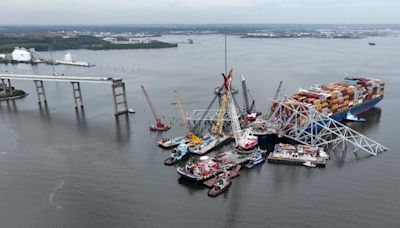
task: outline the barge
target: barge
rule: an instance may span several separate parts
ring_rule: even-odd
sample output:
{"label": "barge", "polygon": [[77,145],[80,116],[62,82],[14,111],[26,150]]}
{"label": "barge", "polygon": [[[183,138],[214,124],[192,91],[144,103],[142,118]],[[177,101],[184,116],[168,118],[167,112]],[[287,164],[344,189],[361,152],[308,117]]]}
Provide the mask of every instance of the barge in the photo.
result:
{"label": "barge", "polygon": [[189,147],[189,151],[194,154],[202,156],[223,145],[228,142],[231,138],[230,136],[224,133],[221,134],[217,136],[213,135],[208,135],[202,138],[203,142],[203,143],[197,145],[192,147]]}
{"label": "barge", "polygon": [[253,154],[240,154],[230,151],[229,152],[225,152],[218,155],[213,158],[210,158],[206,156],[201,157],[199,162],[193,162],[195,161],[188,162],[185,166],[176,168],[179,175],[188,180],[195,182],[202,182],[212,178],[218,175],[223,172],[230,170],[237,166],[248,162],[253,156]]}
{"label": "barge", "polygon": [[321,148],[303,145],[296,145],[284,144],[280,143],[275,146],[275,150],[269,154],[268,159],[268,163],[276,163],[294,165],[298,165],[303,166],[304,163],[308,162],[316,165],[316,167],[325,167],[328,159],[329,159],[329,155],[326,154]]}
{"label": "barge", "polygon": [[158,143],[159,146],[163,148],[167,149],[171,148],[176,147],[181,144],[185,144],[189,142],[189,140],[184,136],[178,136],[180,137],[170,138],[161,138],[161,139]]}

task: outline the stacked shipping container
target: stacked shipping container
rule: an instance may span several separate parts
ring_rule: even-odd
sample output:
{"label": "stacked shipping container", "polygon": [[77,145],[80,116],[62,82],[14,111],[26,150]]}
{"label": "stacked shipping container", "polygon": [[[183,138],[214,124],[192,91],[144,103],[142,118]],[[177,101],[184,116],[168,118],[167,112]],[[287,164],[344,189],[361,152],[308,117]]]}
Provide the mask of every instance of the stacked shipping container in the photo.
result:
{"label": "stacked shipping container", "polygon": [[[341,82],[330,83],[323,85],[316,85],[308,89],[301,89],[289,98],[283,101],[287,104],[291,104],[296,103],[292,100],[297,100],[318,111],[330,116],[335,114],[354,110],[356,115],[358,112],[365,111],[381,100],[384,95],[384,82],[378,79],[358,77],[354,77],[352,78],[345,78],[345,80]],[[370,103],[372,105],[361,106]],[[373,100],[377,102],[368,102]],[[362,108],[362,110],[358,109]]]}

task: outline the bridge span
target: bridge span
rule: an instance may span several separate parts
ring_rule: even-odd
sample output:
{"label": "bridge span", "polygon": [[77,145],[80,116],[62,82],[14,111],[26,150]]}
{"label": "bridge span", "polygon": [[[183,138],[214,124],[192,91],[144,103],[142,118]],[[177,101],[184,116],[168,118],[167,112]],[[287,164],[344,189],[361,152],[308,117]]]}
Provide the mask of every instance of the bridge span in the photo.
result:
{"label": "bridge span", "polygon": [[80,83],[102,83],[111,84],[114,112],[115,115],[123,114],[128,112],[128,107],[126,95],[126,89],[125,84],[121,78],[117,77],[99,77],[77,76],[63,76],[41,75],[33,75],[11,74],[6,74],[0,73],[0,80],[3,85],[8,85],[11,90],[12,87],[11,80],[24,80],[33,81],[35,86],[38,98],[38,103],[41,104],[42,102],[47,103],[47,99],[44,85],[44,81],[48,81],[69,82],[72,86],[73,96],[75,103],[75,108],[78,109],[78,107],[83,107],[83,102],[81,90]]}

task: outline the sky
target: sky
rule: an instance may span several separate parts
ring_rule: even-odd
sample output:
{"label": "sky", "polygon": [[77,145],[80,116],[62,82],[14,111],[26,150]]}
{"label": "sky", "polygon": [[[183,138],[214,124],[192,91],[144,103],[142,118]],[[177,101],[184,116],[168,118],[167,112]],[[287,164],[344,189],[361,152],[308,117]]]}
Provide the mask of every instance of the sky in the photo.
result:
{"label": "sky", "polygon": [[2,0],[0,18],[0,24],[6,25],[29,24],[44,24],[48,25],[65,24],[161,24],[228,24],[265,23],[326,24],[349,24],[353,23],[368,24],[400,24],[400,0],[33,0]]}

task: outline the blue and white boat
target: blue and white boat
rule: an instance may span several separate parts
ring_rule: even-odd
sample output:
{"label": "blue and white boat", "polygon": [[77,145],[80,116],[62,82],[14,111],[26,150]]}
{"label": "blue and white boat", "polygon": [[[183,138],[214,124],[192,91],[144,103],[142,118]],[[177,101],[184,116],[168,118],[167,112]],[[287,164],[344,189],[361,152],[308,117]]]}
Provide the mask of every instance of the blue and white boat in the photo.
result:
{"label": "blue and white boat", "polygon": [[188,145],[185,143],[181,143],[176,149],[175,147],[174,153],[171,154],[169,158],[167,158],[164,162],[165,165],[171,165],[175,164],[180,161],[189,156],[189,154]]}
{"label": "blue and white boat", "polygon": [[257,165],[261,164],[265,162],[265,158],[264,158],[259,150],[257,150],[254,155],[245,166],[247,167],[245,168],[252,168]]}

